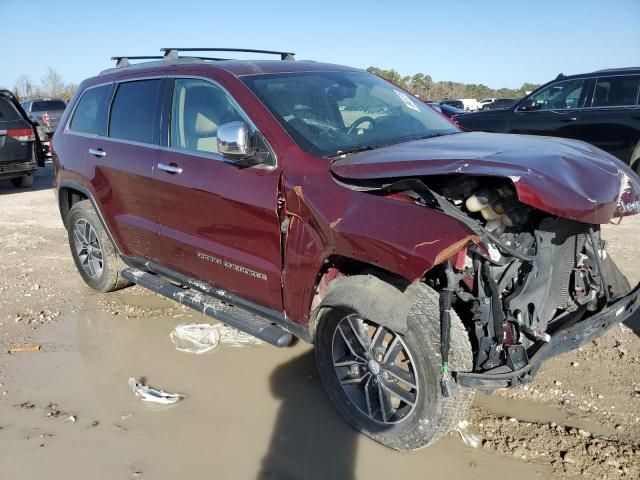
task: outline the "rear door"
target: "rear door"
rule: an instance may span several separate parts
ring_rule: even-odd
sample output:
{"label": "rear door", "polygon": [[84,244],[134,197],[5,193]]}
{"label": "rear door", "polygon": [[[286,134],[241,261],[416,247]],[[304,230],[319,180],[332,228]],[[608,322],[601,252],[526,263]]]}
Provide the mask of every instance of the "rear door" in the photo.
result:
{"label": "rear door", "polygon": [[589,79],[571,79],[553,83],[527,99],[535,101],[534,108],[525,110],[519,107],[515,108],[509,119],[509,133],[553,136],[574,139],[578,138],[578,127],[589,88]]}
{"label": "rear door", "polygon": [[616,75],[597,78],[593,94],[588,103],[588,107],[583,111],[578,137],[616,156],[624,162],[629,163],[634,149],[640,140],[640,107],[639,103],[640,89],[640,75]]}
{"label": "rear door", "polygon": [[158,150],[159,102],[162,79],[151,79],[98,86],[87,89],[82,95],[74,112],[67,133],[73,136],[73,152],[82,176],[90,179],[97,204],[111,232],[115,237],[124,255],[144,259],[157,259],[159,227],[155,205],[155,187],[152,180],[152,170],[157,160]]}
{"label": "rear door", "polygon": [[278,189],[280,173],[277,165],[241,166],[222,157],[217,151],[217,130],[220,125],[235,121],[243,121],[249,125],[255,139],[259,135],[248,117],[225,90],[214,81],[192,78],[177,78],[173,83],[173,90],[166,100],[167,107],[171,109],[170,121],[167,126],[168,135],[167,148],[160,152],[154,174],[158,187],[154,195],[159,207],[162,241],[164,250],[161,264],[173,270],[236,293],[247,299],[276,310],[282,310],[281,273],[280,222],[278,212]]}

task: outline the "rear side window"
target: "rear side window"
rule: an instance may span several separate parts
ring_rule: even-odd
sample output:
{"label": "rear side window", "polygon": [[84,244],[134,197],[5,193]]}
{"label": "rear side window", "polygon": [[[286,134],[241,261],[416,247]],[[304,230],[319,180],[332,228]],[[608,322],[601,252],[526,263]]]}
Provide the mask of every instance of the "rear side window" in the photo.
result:
{"label": "rear side window", "polygon": [[22,118],[11,102],[4,98],[0,97],[0,121],[13,121]]}
{"label": "rear side window", "polygon": [[97,87],[88,89],[82,94],[74,113],[69,127],[71,131],[102,136],[106,135],[106,120],[107,104],[112,85],[104,85]]}
{"label": "rear side window", "polygon": [[156,111],[161,83],[159,79],[121,83],[118,88],[111,109],[109,136],[114,138],[144,143],[154,143],[154,134],[156,122]]}
{"label": "rear side window", "polygon": [[63,110],[67,107],[64,101],[58,100],[52,100],[48,101],[33,101],[31,111],[50,111]]}
{"label": "rear side window", "polygon": [[592,105],[594,107],[625,106],[634,105],[638,104],[638,97],[640,89],[640,76],[617,76],[613,77],[608,77],[598,78],[594,93]]}

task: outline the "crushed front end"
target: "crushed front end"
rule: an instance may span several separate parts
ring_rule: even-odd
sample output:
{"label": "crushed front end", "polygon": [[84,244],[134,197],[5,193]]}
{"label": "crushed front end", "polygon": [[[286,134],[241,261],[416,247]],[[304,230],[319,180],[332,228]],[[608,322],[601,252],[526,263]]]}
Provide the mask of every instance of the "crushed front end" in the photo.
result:
{"label": "crushed front end", "polygon": [[506,179],[454,176],[427,180],[416,181],[411,190],[415,197],[460,219],[476,232],[481,240],[478,244],[470,243],[456,258],[453,266],[457,276],[455,309],[465,323],[474,346],[474,372],[455,372],[456,379],[461,385],[489,390],[517,385],[531,380],[544,360],[577,347],[601,334],[612,325],[640,315],[640,286],[633,289],[608,253],[599,225],[580,222],[556,216],[520,202],[512,182]]}

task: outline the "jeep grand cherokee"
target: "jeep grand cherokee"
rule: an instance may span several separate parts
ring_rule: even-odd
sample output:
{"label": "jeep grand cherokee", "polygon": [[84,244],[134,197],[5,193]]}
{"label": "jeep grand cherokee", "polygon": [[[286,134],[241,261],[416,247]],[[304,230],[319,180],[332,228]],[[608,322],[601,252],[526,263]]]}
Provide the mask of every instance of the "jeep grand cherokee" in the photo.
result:
{"label": "jeep grand cherokee", "polygon": [[407,450],[430,445],[465,417],[475,389],[491,390],[530,382],[543,360],[590,340],[616,323],[638,316],[638,286],[632,289],[607,252],[600,225],[639,211],[640,181],[629,167],[610,155],[581,141],[485,133],[464,133],[412,95],[374,75],[358,69],[321,63],[294,61],[290,52],[275,52],[282,60],[243,61],[180,57],[181,49],[165,49],[164,59],[130,65],[127,58],[118,58],[118,66],[82,82],[54,137],[54,158],[59,206],[77,269],[87,284],[104,293],[136,283],[283,348],[295,337],[314,343],[321,378],[335,407],[353,426],[388,447]]}

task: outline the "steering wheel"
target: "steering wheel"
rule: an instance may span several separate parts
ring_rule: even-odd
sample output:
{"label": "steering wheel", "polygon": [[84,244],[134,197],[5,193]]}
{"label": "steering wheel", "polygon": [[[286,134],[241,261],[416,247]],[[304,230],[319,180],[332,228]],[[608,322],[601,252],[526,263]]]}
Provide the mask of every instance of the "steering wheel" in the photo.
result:
{"label": "steering wheel", "polygon": [[358,128],[360,124],[367,122],[369,122],[373,125],[375,124],[375,120],[372,117],[368,116],[362,116],[357,119],[352,123],[347,132],[348,135],[352,135],[354,131]]}

